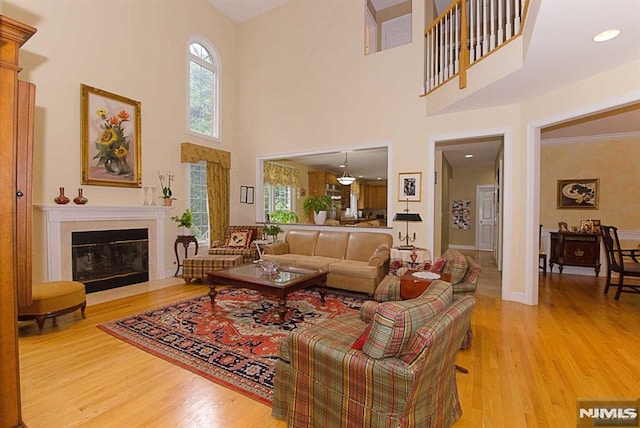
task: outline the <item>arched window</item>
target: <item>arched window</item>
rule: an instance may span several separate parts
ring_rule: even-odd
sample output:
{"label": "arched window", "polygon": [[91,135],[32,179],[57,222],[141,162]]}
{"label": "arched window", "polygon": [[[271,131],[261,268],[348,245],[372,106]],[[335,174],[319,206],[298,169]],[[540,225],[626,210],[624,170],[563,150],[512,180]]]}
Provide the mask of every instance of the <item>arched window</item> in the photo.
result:
{"label": "arched window", "polygon": [[219,57],[215,49],[203,40],[190,40],[189,45],[189,93],[188,116],[188,132],[215,139],[220,141],[220,82],[221,66]]}

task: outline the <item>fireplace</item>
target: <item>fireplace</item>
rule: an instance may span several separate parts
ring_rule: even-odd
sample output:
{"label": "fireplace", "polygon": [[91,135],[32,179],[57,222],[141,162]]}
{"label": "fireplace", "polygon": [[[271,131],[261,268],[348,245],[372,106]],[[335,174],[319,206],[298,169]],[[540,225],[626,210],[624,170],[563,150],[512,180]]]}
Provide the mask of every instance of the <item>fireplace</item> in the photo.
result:
{"label": "fireplace", "polygon": [[149,277],[148,240],[148,229],[127,229],[72,232],[71,237],[71,251],[73,280],[85,283],[87,293],[95,292],[148,281]]}
{"label": "fireplace", "polygon": [[165,269],[165,226],[167,214],[172,207],[156,206],[133,206],[129,207],[86,205],[81,206],[57,205],[36,205],[34,224],[34,236],[38,236],[38,232],[47,239],[35,240],[35,254],[42,253],[46,264],[40,269],[34,268],[34,280],[41,281],[71,280],[73,276],[72,234],[77,232],[106,231],[132,229],[148,229],[148,281],[154,281],[172,276],[175,269]]}

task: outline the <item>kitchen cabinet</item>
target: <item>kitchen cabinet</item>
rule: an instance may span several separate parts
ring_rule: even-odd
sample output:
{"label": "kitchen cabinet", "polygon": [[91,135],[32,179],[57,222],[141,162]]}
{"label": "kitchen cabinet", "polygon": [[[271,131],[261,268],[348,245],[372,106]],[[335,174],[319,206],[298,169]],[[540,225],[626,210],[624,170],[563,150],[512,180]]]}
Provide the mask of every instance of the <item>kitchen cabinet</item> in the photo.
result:
{"label": "kitchen cabinet", "polygon": [[366,199],[367,203],[366,204],[365,209],[387,209],[387,185],[367,185]]}
{"label": "kitchen cabinet", "polygon": [[326,193],[326,184],[341,186],[337,180],[337,175],[333,173],[326,171],[309,171],[308,174],[309,191],[309,195],[321,195]]}

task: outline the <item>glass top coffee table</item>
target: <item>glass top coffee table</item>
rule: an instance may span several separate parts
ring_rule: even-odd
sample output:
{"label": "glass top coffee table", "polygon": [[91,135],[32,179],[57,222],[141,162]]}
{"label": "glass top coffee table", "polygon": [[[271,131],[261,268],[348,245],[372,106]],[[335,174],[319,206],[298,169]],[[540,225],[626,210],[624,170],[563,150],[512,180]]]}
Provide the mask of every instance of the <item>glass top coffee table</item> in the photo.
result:
{"label": "glass top coffee table", "polygon": [[310,270],[284,266],[280,266],[275,274],[267,274],[256,264],[248,264],[239,266],[208,272],[208,278],[210,290],[209,295],[213,307],[215,306],[216,286],[230,286],[250,289],[276,296],[278,303],[278,310],[281,326],[284,326],[285,316],[287,311],[286,302],[287,294],[314,286],[319,286],[320,302],[325,303],[327,271],[321,270]]}

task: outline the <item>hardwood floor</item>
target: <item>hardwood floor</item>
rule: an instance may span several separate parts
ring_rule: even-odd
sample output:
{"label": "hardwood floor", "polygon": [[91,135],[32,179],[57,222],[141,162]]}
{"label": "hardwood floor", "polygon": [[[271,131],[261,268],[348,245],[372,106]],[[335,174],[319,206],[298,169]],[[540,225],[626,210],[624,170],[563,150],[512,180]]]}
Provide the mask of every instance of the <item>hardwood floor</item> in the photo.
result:
{"label": "hardwood floor", "polygon": [[[624,294],[618,302],[614,300],[612,290],[607,297],[602,293],[604,280],[600,278],[554,274],[541,277],[539,306],[532,307],[478,294],[472,320],[475,335],[472,348],[459,352],[457,362],[470,370],[469,374],[457,374],[459,392],[464,414],[455,427],[559,427],[576,426],[576,399],[581,398],[640,397],[640,295]],[[78,313],[61,316],[55,328],[48,320],[43,335],[39,337],[34,322],[20,326],[20,357],[24,422],[31,428],[78,427],[285,427],[284,422],[271,419],[270,408],[135,348],[97,329],[96,324],[207,292],[207,287],[200,284],[186,285],[174,279],[176,285],[116,300],[89,305],[84,321]]]}

